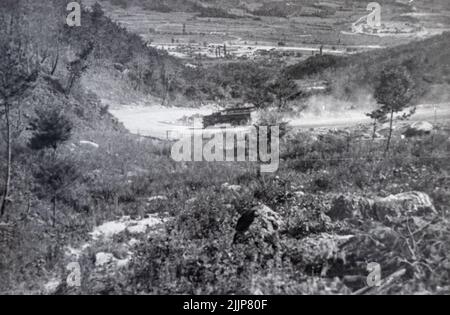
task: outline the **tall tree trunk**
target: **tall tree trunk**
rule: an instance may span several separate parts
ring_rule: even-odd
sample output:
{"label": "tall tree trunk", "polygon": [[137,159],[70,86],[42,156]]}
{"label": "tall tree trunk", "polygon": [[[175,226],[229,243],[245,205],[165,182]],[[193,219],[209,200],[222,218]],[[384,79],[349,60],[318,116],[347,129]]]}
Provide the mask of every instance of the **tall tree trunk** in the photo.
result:
{"label": "tall tree trunk", "polygon": [[76,76],[73,74],[71,74],[69,78],[67,86],[65,92],[66,96],[69,96],[76,79]]}
{"label": "tall tree trunk", "polygon": [[163,99],[162,106],[170,106],[170,91],[173,79],[169,78],[167,81],[166,86],[164,97]]}
{"label": "tall tree trunk", "polygon": [[56,226],[56,219],[57,201],[57,197],[56,192],[53,197],[53,224],[53,228],[57,227]]}
{"label": "tall tree trunk", "polygon": [[12,158],[11,147],[11,135],[10,112],[10,105],[7,100],[5,103],[5,110],[6,132],[6,146],[7,144],[6,153],[6,164],[7,168],[5,176],[4,191],[3,190],[2,202],[0,210],[0,217],[3,217],[5,213],[7,200],[9,195],[11,176],[11,162]]}
{"label": "tall tree trunk", "polygon": [[395,111],[391,110],[390,121],[390,125],[388,138],[387,143],[385,154],[389,153],[391,141],[392,137],[393,129],[393,122],[394,112]]}
{"label": "tall tree trunk", "polygon": [[373,127],[372,140],[374,141],[376,136],[377,126],[377,122],[378,121],[374,120]]}
{"label": "tall tree trunk", "polygon": [[55,59],[53,63],[52,68],[50,74],[53,76],[56,71],[59,61],[59,49],[58,47]]}

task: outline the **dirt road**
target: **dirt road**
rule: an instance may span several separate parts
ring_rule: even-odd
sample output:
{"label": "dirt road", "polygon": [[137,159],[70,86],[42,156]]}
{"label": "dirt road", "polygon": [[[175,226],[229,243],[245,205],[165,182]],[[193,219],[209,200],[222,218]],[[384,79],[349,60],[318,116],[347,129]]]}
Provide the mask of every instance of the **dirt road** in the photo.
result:
{"label": "dirt road", "polygon": [[[185,117],[191,117],[195,115],[207,115],[213,112],[215,109],[211,107],[197,109],[193,108],[187,108],[173,107],[169,108],[158,106],[129,106],[114,110],[110,112],[121,121],[130,132],[163,140],[180,138],[185,134],[191,134],[193,126],[179,122]],[[338,113],[326,113],[319,115],[307,115],[289,120],[291,126],[301,129],[318,128],[342,128],[371,122],[364,112],[348,111],[339,115]],[[450,103],[436,104],[438,105],[424,104],[419,106],[415,115],[411,117],[410,121],[419,121],[426,120],[430,122],[448,123],[450,127]],[[246,127],[234,128],[235,132],[242,132]],[[212,128],[209,132],[215,132]]]}
{"label": "dirt road", "polygon": [[[353,111],[349,111],[342,114],[336,113],[330,113],[323,115],[308,115],[304,117],[291,120],[290,124],[296,128],[342,128],[364,123],[369,123],[370,119],[365,114],[365,113]],[[446,121],[450,126],[450,103],[443,103],[441,104],[425,104],[419,105],[416,112],[409,120],[412,121],[421,121],[425,120],[431,122],[445,123]]]}

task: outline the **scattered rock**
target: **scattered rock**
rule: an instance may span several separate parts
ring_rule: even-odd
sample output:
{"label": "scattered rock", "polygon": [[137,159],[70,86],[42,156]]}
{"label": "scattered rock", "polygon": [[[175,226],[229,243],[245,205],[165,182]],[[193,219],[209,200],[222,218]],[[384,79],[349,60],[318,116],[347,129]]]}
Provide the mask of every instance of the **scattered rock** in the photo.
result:
{"label": "scattered rock", "polygon": [[110,239],[115,235],[121,233],[126,230],[127,226],[126,222],[130,220],[129,216],[127,221],[124,217],[119,221],[113,221],[105,223],[95,228],[93,232],[91,233],[92,237],[95,240],[102,239]]}
{"label": "scattered rock", "polygon": [[155,197],[151,197],[147,199],[148,202],[159,201],[166,201],[169,199],[165,196],[153,196]]}
{"label": "scattered rock", "polygon": [[98,149],[99,147],[100,146],[96,143],[89,141],[87,141],[83,140],[79,142],[80,144],[81,145],[95,149]]}
{"label": "scattered rock", "polygon": [[113,254],[109,253],[99,252],[101,253],[97,253],[95,257],[95,266],[98,267],[102,267],[107,265],[113,262],[115,259]]}
{"label": "scattered rock", "polygon": [[131,254],[129,253],[124,253],[124,257],[125,258],[121,259],[116,258],[114,254],[110,253],[107,253],[101,252],[96,254],[95,259],[95,264],[96,268],[99,268],[104,270],[106,269],[111,271],[115,271],[117,268],[121,268],[126,267],[129,263],[131,259]]}
{"label": "scattered rock", "polygon": [[421,136],[429,134],[434,130],[434,126],[430,123],[425,121],[420,121],[422,122],[415,122],[408,126],[404,134],[406,137],[410,137]]}
{"label": "scattered rock", "polygon": [[51,280],[44,285],[44,295],[51,295],[56,294],[56,293],[59,289],[62,283],[60,279],[56,279],[56,278]]}
{"label": "scattered rock", "polygon": [[297,198],[302,197],[304,197],[306,195],[305,192],[301,191],[297,191],[295,192],[294,193],[294,194]]}
{"label": "scattered rock", "polygon": [[160,218],[157,218],[153,216],[140,220],[136,221],[130,221],[130,225],[127,227],[127,231],[131,234],[142,234],[146,233],[148,229],[156,226],[161,224],[162,222]]}
{"label": "scattered rock", "polygon": [[242,189],[243,188],[239,185],[231,185],[228,183],[224,183],[222,186],[222,188],[235,192],[240,192]]}
{"label": "scattered rock", "polygon": [[76,261],[79,260],[83,252],[83,250],[82,248],[78,249],[76,249],[70,246],[67,246],[65,250],[65,255],[71,259]]}
{"label": "scattered rock", "polygon": [[133,220],[128,216],[122,217],[120,220],[108,222],[95,228],[91,234],[94,240],[105,239],[110,239],[115,236],[126,231],[131,234],[142,234],[146,232],[150,228],[156,228],[161,225],[166,221],[157,214],[153,215],[149,215],[146,218],[138,220]]}
{"label": "scattered rock", "polygon": [[149,173],[150,172],[146,169],[145,169],[138,167],[134,166],[132,170],[127,172],[127,178],[136,178],[142,176],[148,175]]}

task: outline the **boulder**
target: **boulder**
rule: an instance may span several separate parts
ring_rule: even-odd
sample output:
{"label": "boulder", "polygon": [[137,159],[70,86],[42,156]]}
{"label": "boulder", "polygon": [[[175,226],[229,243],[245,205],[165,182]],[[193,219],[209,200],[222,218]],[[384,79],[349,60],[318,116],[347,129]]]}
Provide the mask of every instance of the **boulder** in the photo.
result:
{"label": "boulder", "polygon": [[413,191],[389,196],[385,198],[379,198],[375,200],[370,216],[375,219],[382,222],[388,220],[389,222],[389,218],[398,218],[402,216],[420,216],[433,213],[437,213],[430,197],[426,194],[422,192],[415,192]]}
{"label": "boulder", "polygon": [[114,262],[115,260],[114,255],[110,253],[106,253],[100,252],[101,253],[97,253],[95,257],[95,266],[98,267],[102,267]]}
{"label": "boulder", "polygon": [[265,242],[274,245],[278,238],[278,233],[284,225],[284,223],[280,215],[265,205],[259,205],[243,214],[239,220],[236,229],[236,233],[234,242],[237,243],[252,239],[256,242]]}
{"label": "boulder", "polygon": [[117,259],[112,253],[107,253],[101,252],[96,254],[95,259],[95,267],[99,269],[97,271],[105,270],[114,271],[120,268],[126,267],[129,264],[131,256],[126,254],[125,258],[121,259]]}
{"label": "boulder", "polygon": [[426,194],[422,192],[413,192],[415,191],[389,196],[385,198],[377,198],[373,199],[355,196],[340,196],[334,199],[330,212],[326,214],[333,220],[354,219],[373,219],[382,222],[389,222],[391,218],[399,218],[403,216],[419,216],[436,213],[434,206],[430,197]]}
{"label": "boulder", "polygon": [[256,207],[255,206],[257,215],[256,220],[254,227],[259,226],[260,231],[266,235],[270,235],[279,230],[283,225],[283,221],[280,215],[265,205],[261,205]]}
{"label": "boulder", "polygon": [[421,136],[429,134],[434,130],[434,126],[430,123],[425,121],[421,121],[419,122],[415,122],[408,126],[404,134],[406,137],[410,137]]}

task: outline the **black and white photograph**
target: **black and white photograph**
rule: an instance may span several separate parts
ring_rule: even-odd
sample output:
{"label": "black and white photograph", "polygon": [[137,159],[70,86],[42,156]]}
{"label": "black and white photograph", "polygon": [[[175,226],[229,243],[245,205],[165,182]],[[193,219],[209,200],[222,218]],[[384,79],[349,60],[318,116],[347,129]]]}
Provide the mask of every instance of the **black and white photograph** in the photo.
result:
{"label": "black and white photograph", "polygon": [[164,307],[181,312],[262,312],[276,310],[275,298],[308,295],[450,295],[450,0],[0,0],[0,295],[112,295],[169,296]]}

